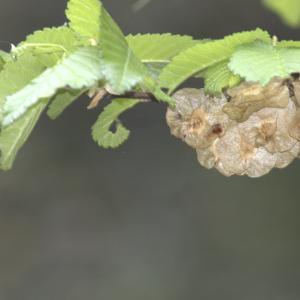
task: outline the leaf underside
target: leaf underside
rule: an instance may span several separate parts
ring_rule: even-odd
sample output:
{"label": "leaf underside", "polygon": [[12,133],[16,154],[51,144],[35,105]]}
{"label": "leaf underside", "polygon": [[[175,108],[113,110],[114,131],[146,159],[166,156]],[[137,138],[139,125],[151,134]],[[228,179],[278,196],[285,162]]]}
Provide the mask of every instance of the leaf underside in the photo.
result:
{"label": "leaf underside", "polygon": [[144,66],[129,47],[124,35],[118,26],[107,12],[103,8],[102,13],[100,31],[101,46],[102,52],[103,72],[110,86],[115,93],[122,94],[131,89],[137,84],[142,82],[147,73],[147,72]]}
{"label": "leaf underside", "polygon": [[256,44],[241,46],[232,57],[229,66],[233,72],[248,81],[257,81],[264,85],[268,83],[272,78],[276,76],[284,78],[288,76],[292,73],[300,72],[300,48],[277,48],[272,45],[263,43],[254,43]]}

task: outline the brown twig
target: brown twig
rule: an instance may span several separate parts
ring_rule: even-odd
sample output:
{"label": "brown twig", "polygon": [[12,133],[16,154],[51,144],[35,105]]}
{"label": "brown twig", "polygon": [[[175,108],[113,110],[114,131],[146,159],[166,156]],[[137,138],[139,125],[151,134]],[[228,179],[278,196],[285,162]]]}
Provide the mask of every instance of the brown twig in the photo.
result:
{"label": "brown twig", "polygon": [[112,97],[112,99],[119,98],[126,98],[135,99],[144,102],[158,102],[158,101],[153,94],[145,92],[129,92],[122,95],[111,95]]}

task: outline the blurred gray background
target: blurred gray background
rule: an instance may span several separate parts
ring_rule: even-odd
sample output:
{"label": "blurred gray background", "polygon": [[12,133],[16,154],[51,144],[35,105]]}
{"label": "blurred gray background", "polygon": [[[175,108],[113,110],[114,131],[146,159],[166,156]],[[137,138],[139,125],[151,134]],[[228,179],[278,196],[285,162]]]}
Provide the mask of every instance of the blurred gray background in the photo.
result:
{"label": "blurred gray background", "polygon": [[[119,150],[106,151],[98,148],[90,139],[90,128],[100,111],[86,112],[87,99],[81,99],[58,120],[54,122],[43,117],[27,144],[20,154],[12,171],[0,174],[0,300],[180,300],[185,299],[228,300],[300,300],[300,192],[300,161],[296,162],[286,170],[274,172],[258,180],[237,177],[226,179],[214,171],[206,171],[199,166],[193,150],[171,137],[164,120],[165,109],[163,105],[147,104],[141,105],[125,115],[123,120],[132,131],[131,139]],[[133,9],[134,0],[106,0],[105,5],[126,33],[151,32],[169,32],[193,35],[198,38],[219,38],[232,32],[261,27],[280,37],[300,39],[300,31],[287,29],[277,18],[260,6],[260,1],[220,0],[153,0],[137,13]],[[0,39],[16,43],[34,30],[47,26],[62,25],[65,21],[64,14],[65,0],[0,0]]]}

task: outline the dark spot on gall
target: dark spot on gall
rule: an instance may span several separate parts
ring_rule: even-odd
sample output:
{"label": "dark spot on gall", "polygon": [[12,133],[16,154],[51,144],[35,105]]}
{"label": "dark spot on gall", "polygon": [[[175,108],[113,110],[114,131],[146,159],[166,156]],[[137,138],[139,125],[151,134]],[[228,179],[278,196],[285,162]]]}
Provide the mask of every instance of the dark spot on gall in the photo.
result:
{"label": "dark spot on gall", "polygon": [[215,124],[214,126],[213,124],[212,130],[213,134],[214,134],[218,135],[223,133],[223,130],[221,124]]}
{"label": "dark spot on gall", "polygon": [[180,120],[182,119],[182,115],[179,113],[177,113],[176,116],[177,119]]}
{"label": "dark spot on gall", "polygon": [[283,83],[284,86],[285,84],[288,88],[289,92],[289,96],[292,98],[296,97],[295,96],[295,92],[293,82],[289,79],[285,80]]}
{"label": "dark spot on gall", "polygon": [[291,73],[291,77],[295,80],[296,80],[300,79],[300,73],[296,72],[295,73]]}

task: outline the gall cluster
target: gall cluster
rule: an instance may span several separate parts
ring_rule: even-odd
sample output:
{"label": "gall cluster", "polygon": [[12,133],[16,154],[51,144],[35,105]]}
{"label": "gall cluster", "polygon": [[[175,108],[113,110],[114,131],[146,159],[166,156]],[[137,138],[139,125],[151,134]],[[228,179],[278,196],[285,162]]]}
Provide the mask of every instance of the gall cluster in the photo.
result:
{"label": "gall cluster", "polygon": [[240,175],[246,175],[250,177],[260,177],[268,173],[274,168],[286,168],[296,157],[300,158],[300,80],[294,77],[286,79],[275,77],[265,87],[257,83],[245,82],[234,88],[227,90],[225,94],[215,97],[206,95],[203,89],[182,89],[174,95],[176,106],[167,110],[167,122],[173,135],[182,140],[196,150],[199,163],[207,169],[215,168],[225,176]]}

